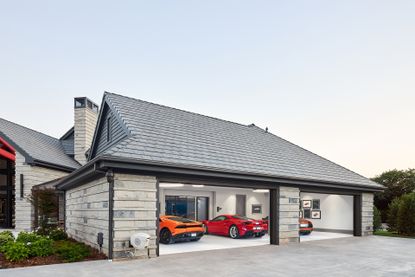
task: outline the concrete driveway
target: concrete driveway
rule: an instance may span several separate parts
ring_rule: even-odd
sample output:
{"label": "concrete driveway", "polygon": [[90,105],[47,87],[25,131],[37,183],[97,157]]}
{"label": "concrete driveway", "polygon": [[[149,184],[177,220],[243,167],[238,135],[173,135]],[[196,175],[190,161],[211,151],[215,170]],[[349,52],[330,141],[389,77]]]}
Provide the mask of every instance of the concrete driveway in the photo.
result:
{"label": "concrete driveway", "polygon": [[415,276],[415,240],[372,236],[374,237],[360,238],[355,237],[330,240],[306,242],[298,245],[284,246],[262,246],[234,249],[206,251],[163,256],[155,259],[114,262],[102,261],[77,263],[4,270],[0,270],[0,276],[26,277],[41,276],[75,276],[79,277],[88,276],[120,276],[124,277],[135,276],[250,276],[380,276]]}

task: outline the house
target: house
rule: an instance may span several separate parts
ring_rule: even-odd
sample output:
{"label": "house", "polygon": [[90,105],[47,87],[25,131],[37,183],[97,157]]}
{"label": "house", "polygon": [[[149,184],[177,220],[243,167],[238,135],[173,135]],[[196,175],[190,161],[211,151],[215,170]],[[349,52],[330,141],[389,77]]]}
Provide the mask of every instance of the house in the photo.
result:
{"label": "house", "polygon": [[[75,128],[60,139],[42,139],[56,146],[56,150],[43,156],[30,159],[42,161],[42,171],[46,164],[54,166],[65,161],[66,170],[40,181],[45,182],[64,176],[54,184],[65,194],[65,229],[71,237],[97,248],[97,237],[100,232],[104,236],[102,250],[112,259],[135,256],[154,257],[169,251],[176,246],[159,245],[159,216],[165,214],[181,216],[200,221],[214,219],[219,222],[222,214],[236,214],[269,222],[268,237],[264,240],[241,240],[240,244],[247,244],[252,241],[275,245],[301,242],[299,231],[299,220],[302,216],[312,221],[316,231],[354,236],[372,235],[373,193],[382,190],[382,186],[362,176],[304,149],[252,124],[244,125],[106,92],[98,114],[96,105],[86,98],[75,98]],[[10,144],[10,152],[16,151],[16,176],[20,175],[18,153],[28,146],[17,140],[18,135],[9,125],[7,133],[0,124],[0,136]],[[135,252],[130,246],[130,235],[138,233],[147,233],[150,237],[149,248]],[[219,237],[205,236],[202,240],[207,244]],[[20,222],[16,197],[16,229]],[[16,177],[15,192],[19,195],[19,183]],[[96,128],[92,134],[95,119],[97,114]],[[27,166],[33,167],[40,166],[26,162]],[[26,218],[30,218],[26,205]],[[218,244],[228,244],[224,241]]]}
{"label": "house", "polygon": [[86,163],[86,152],[90,146],[98,115],[98,106],[88,99],[84,98],[75,98],[74,125],[68,132],[58,139],[0,118],[0,174],[1,179],[0,192],[0,228],[14,228],[18,230],[29,230],[33,229],[34,211],[29,200],[33,187],[64,177]]}

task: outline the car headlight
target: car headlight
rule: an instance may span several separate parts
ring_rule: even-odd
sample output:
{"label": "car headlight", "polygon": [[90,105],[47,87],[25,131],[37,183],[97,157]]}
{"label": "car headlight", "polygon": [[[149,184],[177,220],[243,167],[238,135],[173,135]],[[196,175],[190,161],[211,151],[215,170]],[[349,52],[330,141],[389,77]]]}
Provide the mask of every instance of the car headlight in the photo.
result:
{"label": "car headlight", "polygon": [[308,223],[304,223],[306,224],[300,224],[300,227],[303,228],[307,228],[308,227]]}

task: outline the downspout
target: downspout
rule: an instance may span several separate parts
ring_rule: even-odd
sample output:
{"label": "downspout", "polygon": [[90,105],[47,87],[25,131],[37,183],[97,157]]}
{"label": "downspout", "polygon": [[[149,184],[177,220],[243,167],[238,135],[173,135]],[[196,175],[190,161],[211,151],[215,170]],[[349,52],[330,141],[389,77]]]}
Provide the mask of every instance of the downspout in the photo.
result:
{"label": "downspout", "polygon": [[107,183],[108,181],[109,187],[109,198],[108,207],[109,211],[108,238],[108,257],[111,261],[113,258],[113,216],[114,196],[114,176],[113,172],[110,168],[106,173]]}

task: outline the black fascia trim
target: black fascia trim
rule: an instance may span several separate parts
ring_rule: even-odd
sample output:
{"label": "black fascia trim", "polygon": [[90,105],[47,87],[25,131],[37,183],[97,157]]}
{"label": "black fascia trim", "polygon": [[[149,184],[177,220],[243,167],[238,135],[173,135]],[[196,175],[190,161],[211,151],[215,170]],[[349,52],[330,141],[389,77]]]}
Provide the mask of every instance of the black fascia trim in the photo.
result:
{"label": "black fascia trim", "polygon": [[57,182],[56,187],[59,190],[65,190],[79,186],[90,180],[96,179],[105,175],[105,174],[98,170],[96,165],[96,161],[92,161],[77,170],[66,176],[61,180]]}
{"label": "black fascia trim", "polygon": [[300,192],[301,193],[308,193],[327,194],[346,195],[352,196],[355,195],[359,195],[363,192],[366,192],[363,190],[350,190],[338,188],[325,188],[314,186],[299,186]]}
{"label": "black fascia trim", "polygon": [[214,177],[247,180],[273,183],[278,185],[293,186],[297,187],[302,186],[309,186],[333,188],[338,188],[353,191],[366,191],[371,192],[384,190],[381,188],[376,188],[368,186],[326,182],[307,180],[274,177],[270,176],[265,176],[253,175],[229,172],[221,172],[198,169],[173,167],[171,166],[156,164],[145,164],[129,160],[117,159],[110,157],[103,157],[99,162],[99,167],[104,168],[108,167],[110,168],[127,169],[160,173],[171,173],[189,175],[194,175]]}
{"label": "black fascia trim", "polygon": [[[162,181],[162,176],[171,176],[167,178],[174,176],[184,178],[183,176],[195,177],[197,176],[212,179],[212,178],[234,180],[240,181],[261,182],[262,184],[256,186],[259,188],[281,186],[298,187],[303,189],[308,188],[323,189],[337,189],[337,191],[343,191],[349,194],[364,192],[371,192],[382,191],[382,188],[377,188],[361,185],[355,185],[339,183],[322,182],[307,180],[283,178],[268,176],[253,175],[230,172],[221,172],[190,168],[181,168],[167,165],[143,163],[138,161],[101,156],[93,159],[86,165],[64,178],[57,186],[60,189],[69,189],[81,185],[85,177],[91,177],[90,174],[97,170],[105,170],[109,168],[133,172],[147,172],[159,176]],[[89,172],[88,175],[85,171]],[[93,170],[90,172],[87,170]]]}
{"label": "black fascia trim", "polygon": [[74,127],[70,128],[59,140],[66,140],[73,132],[74,134]]}
{"label": "black fascia trim", "polygon": [[102,123],[102,119],[104,111],[105,108],[109,108],[107,103],[105,98],[105,94],[104,94],[102,99],[99,113],[98,118],[98,119],[94,132],[93,140],[90,148],[91,150],[88,156],[88,161],[91,160],[91,159],[95,153],[97,136],[101,127]]}
{"label": "black fascia trim", "polygon": [[55,169],[67,172],[72,172],[76,170],[76,168],[68,167],[51,163],[39,160],[33,160],[30,162],[25,161],[29,164],[39,166],[51,169]]}

